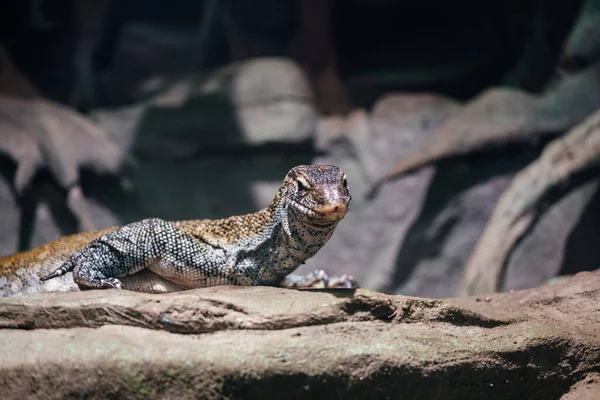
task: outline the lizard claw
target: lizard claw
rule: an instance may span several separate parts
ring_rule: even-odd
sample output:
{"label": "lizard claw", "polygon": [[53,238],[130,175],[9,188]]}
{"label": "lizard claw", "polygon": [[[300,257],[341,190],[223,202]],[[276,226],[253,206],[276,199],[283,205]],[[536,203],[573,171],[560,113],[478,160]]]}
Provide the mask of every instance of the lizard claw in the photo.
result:
{"label": "lizard claw", "polygon": [[318,288],[328,288],[327,283],[329,279],[327,273],[323,270],[316,270],[306,276],[306,280],[303,287]]}
{"label": "lizard claw", "polygon": [[102,285],[101,289],[109,289],[113,288],[118,289],[122,289],[122,284],[120,280],[116,278],[109,278],[101,280],[100,284]]}
{"label": "lizard claw", "polygon": [[327,282],[327,288],[356,288],[360,287],[357,281],[350,275],[346,274],[342,274],[342,275],[330,277]]}
{"label": "lizard claw", "polygon": [[345,274],[331,277],[323,270],[316,270],[305,276],[300,276],[296,275],[292,277],[288,276],[287,282],[283,283],[285,287],[298,288],[324,289],[349,288],[359,288],[358,284],[351,275]]}
{"label": "lizard claw", "polygon": [[360,286],[358,284],[351,275],[345,274],[332,276],[328,276],[324,270],[314,270],[311,274],[307,275],[306,279],[307,279],[305,287],[316,288],[325,288],[329,289],[334,288],[357,288]]}

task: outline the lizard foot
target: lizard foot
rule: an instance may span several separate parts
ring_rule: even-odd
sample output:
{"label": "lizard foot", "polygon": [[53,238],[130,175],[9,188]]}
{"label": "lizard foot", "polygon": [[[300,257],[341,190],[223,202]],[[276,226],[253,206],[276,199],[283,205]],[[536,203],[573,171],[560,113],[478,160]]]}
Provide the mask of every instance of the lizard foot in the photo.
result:
{"label": "lizard foot", "polygon": [[360,287],[357,281],[350,275],[346,274],[336,275],[329,278],[327,284],[327,288],[356,288]]}
{"label": "lizard foot", "polygon": [[102,279],[94,280],[90,282],[76,282],[81,290],[105,289],[122,289],[122,284],[120,280],[116,278],[108,278]]}
{"label": "lizard foot", "polygon": [[122,289],[122,284],[119,279],[113,278],[109,278],[102,280],[102,284],[106,286],[105,288],[111,288]]}
{"label": "lizard foot", "polygon": [[292,274],[287,276],[281,284],[281,286],[289,288],[310,288],[314,289],[323,288],[358,288],[359,286],[352,276],[346,274],[333,276],[329,277],[324,270],[315,270],[309,274],[303,275]]}

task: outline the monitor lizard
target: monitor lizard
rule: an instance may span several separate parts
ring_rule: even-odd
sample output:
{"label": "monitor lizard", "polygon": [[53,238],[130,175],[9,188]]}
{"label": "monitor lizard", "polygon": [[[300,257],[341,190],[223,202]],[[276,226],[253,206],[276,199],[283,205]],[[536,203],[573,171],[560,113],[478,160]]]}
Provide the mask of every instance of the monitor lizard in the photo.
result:
{"label": "monitor lizard", "polygon": [[273,201],[265,208],[254,213],[213,220],[166,221],[155,217],[125,225],[86,232],[64,237],[31,250],[0,258],[0,296],[34,292],[120,288],[151,293],[176,291],[193,288],[221,285],[262,285],[292,287],[357,287],[356,282],[348,275],[329,277],[322,269],[305,276],[291,273],[325,245],[333,233],[338,223],[348,212],[352,200],[345,174],[339,167],[327,165],[301,165],[293,168],[288,172]]}

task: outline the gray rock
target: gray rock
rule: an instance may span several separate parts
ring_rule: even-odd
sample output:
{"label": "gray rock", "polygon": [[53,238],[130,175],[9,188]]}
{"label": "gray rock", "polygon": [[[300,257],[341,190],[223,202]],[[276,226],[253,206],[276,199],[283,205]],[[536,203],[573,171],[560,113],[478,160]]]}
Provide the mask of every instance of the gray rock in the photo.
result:
{"label": "gray rock", "polygon": [[[495,202],[512,180],[510,174],[496,176],[462,190],[450,194],[442,206],[432,211],[428,206],[413,227],[395,260],[395,275],[388,287],[394,292],[412,296],[446,297],[454,295],[467,259],[484,228],[494,208]],[[443,185],[439,179],[434,184]]]}
{"label": "gray rock", "polygon": [[390,95],[385,97],[375,106],[372,117],[360,112],[352,114],[341,128],[343,135],[332,134],[327,156],[315,159],[314,163],[330,163],[338,165],[346,171],[353,194],[353,205],[350,213],[340,224],[327,245],[298,271],[303,272],[318,268],[339,272],[350,273],[365,287],[380,289],[385,287],[394,271],[394,256],[411,224],[420,211],[432,174],[431,167],[386,185],[375,199],[367,201],[364,197],[373,180],[391,166],[397,158],[409,152],[424,141],[444,118],[459,106],[445,98],[428,95]]}
{"label": "gray rock", "polygon": [[[504,290],[515,290],[535,287],[559,274],[566,261],[565,259],[569,250],[568,242],[571,235],[580,221],[585,209],[593,198],[598,193],[599,183],[597,180],[588,183],[577,189],[573,190],[544,213],[529,235],[516,248],[508,264],[504,281]],[[588,232],[588,234],[581,238],[582,246],[587,253],[600,253],[595,250],[598,237],[594,232]],[[585,265],[589,258],[579,254],[571,263],[570,268],[576,270],[594,269],[599,265]]]}
{"label": "gray rock", "polygon": [[126,144],[146,158],[161,159],[175,159],[192,156],[198,152],[209,153],[216,147],[241,146],[258,146],[270,143],[295,144],[312,140],[316,132],[317,116],[309,83],[303,71],[293,62],[286,59],[273,57],[254,59],[223,67],[208,74],[196,74],[172,83],[167,90],[138,105],[128,107],[123,110],[96,110],[93,116],[117,136],[116,141]]}

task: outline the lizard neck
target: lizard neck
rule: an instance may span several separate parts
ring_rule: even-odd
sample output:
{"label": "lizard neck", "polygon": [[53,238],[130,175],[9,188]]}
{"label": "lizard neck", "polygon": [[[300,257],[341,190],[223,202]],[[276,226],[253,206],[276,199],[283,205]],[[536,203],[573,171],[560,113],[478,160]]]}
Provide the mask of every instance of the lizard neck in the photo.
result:
{"label": "lizard neck", "polygon": [[282,188],[268,207],[256,213],[260,220],[268,221],[260,233],[245,246],[247,250],[242,250],[238,257],[238,267],[254,269],[253,273],[244,275],[256,277],[252,284],[272,285],[276,284],[295,270],[308,259],[316,254],[327,242],[337,226],[337,222],[328,223],[323,225],[315,223],[295,209],[285,195],[284,187]]}
{"label": "lizard neck", "polygon": [[336,228],[338,222],[331,222],[324,224],[318,224],[312,221],[291,207],[287,208],[285,216],[282,220],[282,225],[283,229],[281,233],[282,241],[281,251],[286,254],[288,263],[287,264],[293,269],[287,273],[291,273],[295,269],[317,253],[328,241]]}

